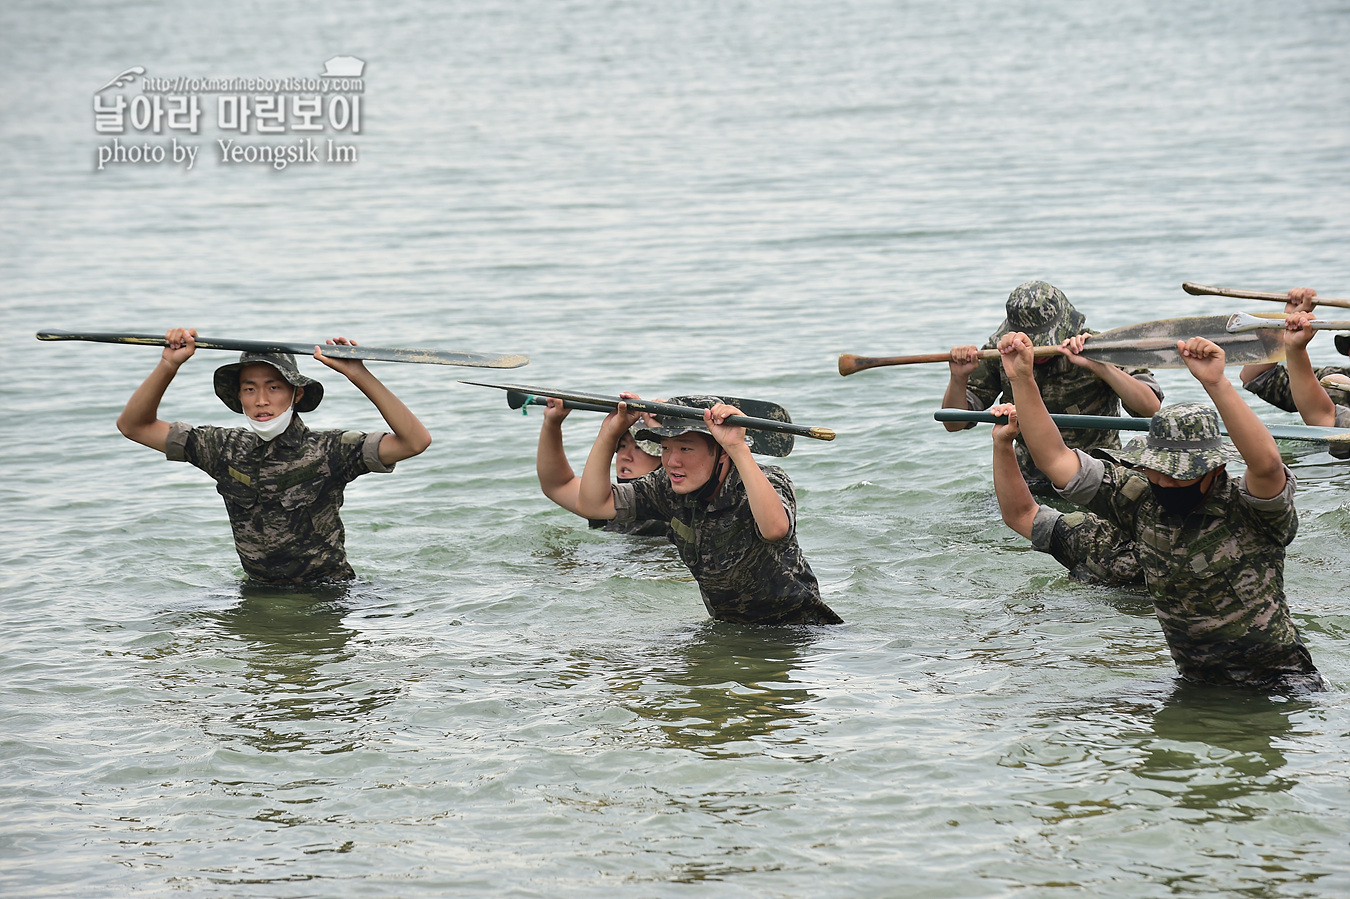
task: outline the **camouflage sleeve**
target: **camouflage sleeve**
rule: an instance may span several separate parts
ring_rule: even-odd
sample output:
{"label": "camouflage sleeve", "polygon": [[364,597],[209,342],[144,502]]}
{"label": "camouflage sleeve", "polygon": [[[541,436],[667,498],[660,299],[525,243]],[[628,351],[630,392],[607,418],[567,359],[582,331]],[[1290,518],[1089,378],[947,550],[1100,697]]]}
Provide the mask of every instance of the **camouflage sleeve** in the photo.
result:
{"label": "camouflage sleeve", "polygon": [[1239,496],[1250,511],[1258,526],[1268,534],[1278,545],[1287,546],[1297,534],[1298,519],[1293,499],[1297,485],[1296,478],[1288,466],[1284,466],[1286,481],[1285,489],[1273,498],[1263,499],[1252,496],[1248,491],[1245,475],[1238,480]]}
{"label": "camouflage sleeve", "polygon": [[1244,384],[1245,389],[1266,402],[1288,412],[1298,412],[1290,389],[1287,369],[1282,365],[1277,365]]}
{"label": "camouflage sleeve", "polygon": [[611,485],[616,514],[614,522],[629,523],[639,520],[653,519],[665,521],[670,518],[668,505],[664,500],[663,486],[669,485],[661,468],[646,475],[626,483]]}
{"label": "camouflage sleeve", "polygon": [[1074,449],[1080,460],[1080,472],[1058,493],[1065,499],[1088,510],[1121,532],[1125,538],[1132,539],[1135,532],[1136,511],[1139,501],[1149,492],[1147,480],[1130,469],[1089,455],[1082,450]]}
{"label": "camouflage sleeve", "polygon": [[[1339,428],[1350,428],[1350,407],[1337,405],[1336,410],[1335,426]],[[1343,459],[1350,458],[1350,446],[1343,446],[1334,446],[1329,449],[1330,453],[1334,458]]]}
{"label": "camouflage sleeve", "polygon": [[178,421],[171,424],[166,443],[166,458],[170,461],[186,462],[210,474],[214,474],[223,444],[223,429],[209,426],[194,427],[185,422]]}
{"label": "camouflage sleeve", "polygon": [[774,466],[760,465],[759,467],[780,498],[788,518],[789,530],[787,534],[776,543],[794,537],[796,532],[796,512],[795,489],[788,475],[781,469]]}
{"label": "camouflage sleeve", "polygon": [[[1148,387],[1161,402],[1164,398],[1164,392],[1150,370],[1146,368],[1140,368],[1127,371],[1131,377]],[[1138,415],[1122,402],[1121,406],[1129,416],[1142,418],[1147,416]]]}
{"label": "camouflage sleeve", "polygon": [[366,473],[388,473],[394,469],[394,465],[384,465],[379,458],[378,451],[384,432],[365,433],[357,431],[332,431],[325,434],[329,441],[328,451],[333,459],[333,470],[339,474],[345,484]]}
{"label": "camouflage sleeve", "polygon": [[1041,504],[1034,516],[1032,526],[1031,541],[1033,548],[1041,552],[1049,553],[1054,530],[1063,513],[1048,506]]}
{"label": "camouflage sleeve", "polygon": [[1102,487],[1106,468],[1105,463],[1101,460],[1091,456],[1081,450],[1074,449],[1079,459],[1080,469],[1076,476],[1062,488],[1057,488],[1058,493],[1065,499],[1074,504],[1086,506],[1090,504]]}

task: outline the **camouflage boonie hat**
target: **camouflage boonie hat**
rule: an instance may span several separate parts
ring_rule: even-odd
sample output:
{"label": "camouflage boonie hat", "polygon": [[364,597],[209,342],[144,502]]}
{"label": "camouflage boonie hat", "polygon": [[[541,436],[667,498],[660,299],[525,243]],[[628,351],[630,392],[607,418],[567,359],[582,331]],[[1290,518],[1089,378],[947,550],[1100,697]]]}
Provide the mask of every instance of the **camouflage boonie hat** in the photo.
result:
{"label": "camouflage boonie hat", "polygon": [[1020,285],[1011,292],[1005,305],[1006,319],[994,336],[995,340],[1004,334],[1019,331],[1027,334],[1035,346],[1055,345],[1086,330],[1086,319],[1070,303],[1059,289],[1043,281],[1029,281]]}
{"label": "camouflage boonie hat", "polygon": [[1190,480],[1201,477],[1229,461],[1241,461],[1241,457],[1235,448],[1224,442],[1220,429],[1219,418],[1214,408],[1198,403],[1180,403],[1163,408],[1152,416],[1147,437],[1135,439],[1122,449],[1115,450],[1103,448],[1102,452],[1118,461],[1158,471],[1178,480]]}
{"label": "camouflage boonie hat", "polygon": [[649,456],[661,457],[661,446],[659,441],[650,440],[639,437],[639,432],[643,430],[644,426],[638,422],[629,428],[629,433],[638,449]]}
{"label": "camouflage boonie hat", "polygon": [[[663,438],[679,436],[689,432],[699,432],[711,436],[710,430],[704,420],[684,419],[675,419],[668,423],[656,427],[640,426],[634,436],[636,440],[658,442]],[[708,395],[691,395],[673,397],[665,401],[669,404],[689,407],[709,409],[723,401],[720,397]]]}
{"label": "camouflage boonie hat", "polygon": [[243,352],[238,362],[222,366],[214,372],[214,387],[216,395],[234,412],[243,413],[239,397],[239,371],[245,366],[256,363],[263,363],[273,366],[291,386],[305,388],[303,396],[294,404],[294,411],[301,413],[308,412],[317,407],[322,399],[324,391],[321,383],[300,374],[295,357],[289,353],[273,353]]}

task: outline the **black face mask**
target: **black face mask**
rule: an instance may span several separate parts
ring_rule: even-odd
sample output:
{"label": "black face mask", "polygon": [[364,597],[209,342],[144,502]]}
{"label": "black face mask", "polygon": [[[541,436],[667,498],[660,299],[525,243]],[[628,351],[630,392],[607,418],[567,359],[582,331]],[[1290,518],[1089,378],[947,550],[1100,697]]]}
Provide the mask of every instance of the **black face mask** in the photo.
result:
{"label": "black face mask", "polygon": [[1156,484],[1150,483],[1150,488],[1154,497],[1167,513],[1183,517],[1197,507],[1205,499],[1205,492],[1202,486],[1204,478],[1191,485],[1176,487],[1163,487]]}

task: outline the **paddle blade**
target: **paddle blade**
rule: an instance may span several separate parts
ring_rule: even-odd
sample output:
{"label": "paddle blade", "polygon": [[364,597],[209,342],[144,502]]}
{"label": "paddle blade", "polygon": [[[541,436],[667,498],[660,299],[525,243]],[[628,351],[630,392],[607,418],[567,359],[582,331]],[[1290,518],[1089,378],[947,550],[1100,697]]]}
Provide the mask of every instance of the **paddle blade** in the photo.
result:
{"label": "paddle blade", "polygon": [[1199,336],[1208,339],[1224,349],[1226,365],[1241,365],[1281,361],[1284,357],[1284,332],[1268,330],[1234,334],[1227,331],[1228,316],[1197,316],[1146,322],[1107,331],[1088,340],[1083,351],[1083,356],[1123,367],[1184,368],[1185,364],[1176,347],[1177,342]]}

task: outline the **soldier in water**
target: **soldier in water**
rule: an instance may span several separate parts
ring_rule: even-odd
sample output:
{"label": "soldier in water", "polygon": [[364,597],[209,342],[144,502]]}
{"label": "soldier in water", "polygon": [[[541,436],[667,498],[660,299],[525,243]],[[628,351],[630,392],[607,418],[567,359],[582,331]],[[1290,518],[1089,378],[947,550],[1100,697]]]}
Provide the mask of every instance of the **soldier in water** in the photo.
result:
{"label": "soldier in water", "polygon": [[[1297,532],[1298,520],[1293,501],[1295,482],[1268,430],[1225,377],[1223,348],[1199,336],[1177,344],[1180,355],[1218,410],[1195,402],[1172,405],[1153,415],[1147,437],[1108,453],[1118,465],[1067,447],[1038,392],[1030,337],[1019,332],[1003,336],[998,347],[1012,386],[1023,436],[1034,460],[1064,498],[1108,520],[1134,542],[1159,621],[1180,674],[1189,681],[1296,692],[1326,689],[1290,616],[1283,587],[1285,549]],[[1230,477],[1225,463],[1236,458],[1247,463],[1242,477]],[[1234,447],[1224,443],[1218,424],[1221,415]]]}
{"label": "soldier in water", "polygon": [[[562,436],[562,423],[570,413],[562,400],[548,397],[537,446],[536,471],[542,492],[557,505],[578,516],[577,498],[581,480],[574,472],[566,457]],[[627,483],[661,468],[660,443],[635,438],[640,421],[619,437],[615,450],[615,475],[617,483]],[[589,525],[609,532],[640,536],[664,537],[667,529],[665,520],[644,520],[625,523],[591,519]],[[630,393],[624,397],[639,398]]]}
{"label": "soldier in water", "polygon": [[[422,453],[430,444],[431,436],[412,412],[358,360],[331,359],[315,348],[315,359],[346,376],[378,409],[392,432],[310,431],[297,414],[315,409],[324,395],[322,383],[300,374],[292,354],[243,352],[238,362],[219,367],[214,374],[214,392],[230,410],[245,415],[247,428],[222,428],[159,420],[159,403],[179,369],[195,353],[195,331],[178,328],[166,332],[167,344],[155,369],[131,396],[116,425],[126,437],[166,455],[170,461],[186,461],[212,476],[225,503],[241,565],[251,581],[272,585],[293,585],[353,579],[354,573],[346,558],[344,529],[339,516],[345,485],[366,472],[390,472],[398,461]],[[332,344],[357,345],[343,336],[327,341]]]}
{"label": "soldier in water", "polygon": [[[1249,364],[1242,367],[1239,374],[1244,388],[1266,402],[1288,412],[1300,411],[1294,397],[1291,385],[1291,373],[1286,365],[1274,363]],[[1342,385],[1335,393],[1334,402],[1344,405],[1350,402],[1350,366],[1327,366],[1313,369],[1315,377]],[[1314,313],[1316,290],[1309,288],[1296,288],[1288,291],[1285,312],[1287,317],[1297,313]],[[1334,343],[1337,350],[1344,355],[1350,356],[1350,335],[1336,335]],[[1300,343],[1306,355],[1306,340]]]}
{"label": "soldier in water", "polygon": [[1070,577],[1084,583],[1111,586],[1138,586],[1143,584],[1143,573],[1135,545],[1119,528],[1097,515],[1080,510],[1065,513],[1036,501],[1026,484],[1016,457],[1014,440],[1020,432],[1015,405],[1009,403],[993,406],[991,414],[1008,417],[1008,423],[993,426],[993,482],[1002,520],[1012,530],[1031,541],[1033,548],[1050,555],[1068,570]]}
{"label": "soldier in water", "polygon": [[746,442],[745,429],[724,423],[740,410],[713,396],[672,397],[669,403],[705,409],[703,421],[676,420],[638,430],[637,439],[661,441],[663,468],[627,484],[610,484],[609,471],[616,442],[639,418],[622,404],[604,419],[583,471],[578,499],[579,512],[588,518],[627,522],[644,519],[668,521],[668,535],[696,580],[709,615],[718,620],[771,625],[836,624],[843,620],[822,601],[817,580],[800,550],[795,533],[795,494],[790,479],[779,467],[757,465]]}
{"label": "soldier in water", "polygon": [[[1127,370],[1080,355],[1084,345],[1091,337],[1084,316],[1074,308],[1060,290],[1043,281],[1029,281],[1012,290],[1005,305],[1006,318],[982,349],[992,349],[1006,333],[1023,332],[1039,346],[1062,346],[1061,355],[1037,358],[1035,376],[1048,410],[1053,413],[1119,416],[1122,405],[1132,417],[1149,417],[1160,408],[1163,392],[1147,368]],[[980,348],[969,345],[953,347],[949,355],[950,379],[942,401],[943,408],[982,410],[1000,400],[1011,401],[1010,384],[997,360],[980,360]],[[1070,448],[1120,447],[1116,431],[1068,428],[1063,436]],[[1020,468],[1033,493],[1044,495],[1052,492],[1046,477],[1035,468],[1020,438],[1016,447]],[[948,422],[943,425],[949,432],[974,427],[973,423]]]}
{"label": "soldier in water", "polygon": [[[1307,350],[1307,345],[1318,332],[1307,324],[1315,318],[1310,312],[1293,312],[1286,316],[1286,378],[1291,399],[1305,424],[1323,427],[1350,428],[1350,406],[1344,404],[1345,393],[1336,391],[1342,402],[1335,402],[1319,380],[1323,375],[1313,368]],[[1332,446],[1329,451],[1336,458],[1350,458],[1350,447]],[[1338,348],[1344,347],[1350,353],[1350,337],[1338,333],[1336,339]]]}

